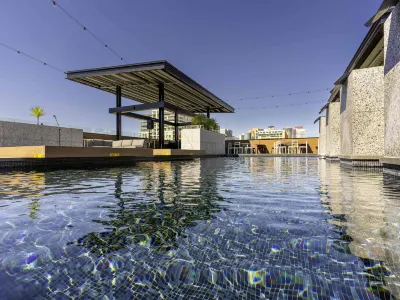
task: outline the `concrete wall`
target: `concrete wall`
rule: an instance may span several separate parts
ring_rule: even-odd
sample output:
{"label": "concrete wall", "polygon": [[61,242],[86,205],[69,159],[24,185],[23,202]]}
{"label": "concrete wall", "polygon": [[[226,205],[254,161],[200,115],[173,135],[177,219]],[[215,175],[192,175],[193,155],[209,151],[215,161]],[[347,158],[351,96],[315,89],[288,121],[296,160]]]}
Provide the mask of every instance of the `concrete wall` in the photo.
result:
{"label": "concrete wall", "polygon": [[[0,147],[31,146],[59,146],[59,127],[39,125],[0,121]],[[61,146],[76,147],[82,147],[83,143],[83,132],[81,129],[61,128],[60,133],[60,141]]]}
{"label": "concrete wall", "polygon": [[326,117],[320,117],[319,124],[319,133],[318,150],[318,154],[324,156],[326,155]]}
{"label": "concrete wall", "polygon": [[371,156],[382,156],[384,153],[384,83],[383,66],[377,67],[353,70],[349,76],[346,84],[342,87],[341,102],[340,127],[341,145],[340,155]]}
{"label": "concrete wall", "polygon": [[385,157],[395,157],[400,158],[400,62],[400,2],[392,13],[390,17],[386,20],[384,28],[385,32],[385,68],[384,70],[385,102]]}
{"label": "concrete wall", "polygon": [[327,124],[326,128],[327,132],[327,156],[334,157],[338,157],[340,154],[340,102],[333,102],[328,105],[327,111]]}
{"label": "concrete wall", "polygon": [[183,129],[181,132],[181,150],[205,150],[207,154],[214,155],[220,155],[225,154],[225,136],[222,134],[202,129]]}

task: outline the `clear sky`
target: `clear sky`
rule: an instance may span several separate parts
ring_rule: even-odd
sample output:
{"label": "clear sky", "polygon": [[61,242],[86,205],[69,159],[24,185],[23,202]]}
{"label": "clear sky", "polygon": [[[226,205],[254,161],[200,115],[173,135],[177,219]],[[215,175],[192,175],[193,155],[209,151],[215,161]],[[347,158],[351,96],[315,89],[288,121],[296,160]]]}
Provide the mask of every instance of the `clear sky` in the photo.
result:
{"label": "clear sky", "polygon": [[[212,0],[191,1],[183,0],[148,0],[144,1],[124,0],[57,0],[59,4],[108,44],[130,63],[157,60],[167,60],[235,108],[258,107],[269,107],[265,109],[239,110],[234,114],[215,115],[222,128],[231,128],[236,135],[255,127],[264,128],[270,125],[281,127],[305,126],[310,136],[317,135],[317,126],[313,124],[323,103],[300,106],[276,108],[277,105],[328,100],[328,91],[309,94],[251,100],[237,100],[243,98],[329,88],[342,74],[368,30],[363,25],[379,7],[381,0],[309,0],[305,1],[291,0],[218,1]],[[115,106],[115,96],[66,80],[64,75],[0,46],[0,118],[31,119],[29,111],[30,106],[41,105],[47,113],[42,122],[53,122],[52,117],[56,113],[61,125],[115,129],[115,117],[108,114],[108,108]],[[0,42],[7,44],[67,71],[121,64],[119,60],[47,0],[0,0]],[[123,130],[138,131],[140,121],[123,119]],[[123,106],[133,102],[124,98]]]}

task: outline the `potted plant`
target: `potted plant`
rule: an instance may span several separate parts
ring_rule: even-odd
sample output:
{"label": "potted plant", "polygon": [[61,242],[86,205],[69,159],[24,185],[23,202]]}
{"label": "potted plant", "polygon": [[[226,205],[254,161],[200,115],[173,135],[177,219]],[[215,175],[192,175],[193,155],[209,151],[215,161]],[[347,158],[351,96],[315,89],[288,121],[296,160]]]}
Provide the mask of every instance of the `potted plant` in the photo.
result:
{"label": "potted plant", "polygon": [[219,130],[219,126],[218,122],[214,119],[213,118],[209,118],[202,114],[200,114],[193,117],[192,122],[193,125],[197,125],[200,126],[206,130],[213,131],[217,131]]}

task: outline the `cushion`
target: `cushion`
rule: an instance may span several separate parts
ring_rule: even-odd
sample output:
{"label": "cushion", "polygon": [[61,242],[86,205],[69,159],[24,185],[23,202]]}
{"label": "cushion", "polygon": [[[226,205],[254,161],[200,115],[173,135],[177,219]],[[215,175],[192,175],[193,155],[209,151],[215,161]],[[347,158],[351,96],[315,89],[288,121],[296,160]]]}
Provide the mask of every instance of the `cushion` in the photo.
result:
{"label": "cushion", "polygon": [[113,141],[112,143],[112,147],[122,147],[122,140],[117,140],[119,141]]}
{"label": "cushion", "polygon": [[132,140],[132,145],[140,147],[143,147],[144,143],[144,140],[142,139],[136,139]]}
{"label": "cushion", "polygon": [[123,140],[122,143],[122,147],[131,146],[132,144],[132,140]]}
{"label": "cushion", "polygon": [[93,145],[94,147],[99,146],[103,146],[103,140],[98,140],[94,139],[93,141],[92,139]]}

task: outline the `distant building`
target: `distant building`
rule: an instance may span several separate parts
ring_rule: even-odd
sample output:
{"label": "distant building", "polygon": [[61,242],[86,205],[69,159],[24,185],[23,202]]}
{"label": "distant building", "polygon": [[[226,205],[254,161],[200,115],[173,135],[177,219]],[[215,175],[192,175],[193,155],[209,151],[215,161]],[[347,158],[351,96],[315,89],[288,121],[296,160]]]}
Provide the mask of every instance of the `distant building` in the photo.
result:
{"label": "distant building", "polygon": [[250,135],[250,139],[258,139],[258,132],[263,129],[258,128],[254,128],[248,131],[248,132]]}
{"label": "distant building", "polygon": [[251,134],[249,133],[244,133],[243,136],[244,138],[242,139],[247,140],[251,140]]}
{"label": "distant building", "polygon": [[296,126],[294,130],[295,138],[306,138],[306,129],[302,126]]}
{"label": "distant building", "polygon": [[[147,129],[147,121],[142,119],[141,124],[140,137],[149,139],[149,135],[152,140],[158,140],[159,136],[158,122],[154,122],[154,129],[151,130]],[[164,136],[165,140],[173,141],[175,133],[174,126],[165,125],[164,132]],[[165,121],[175,122],[175,114],[169,111],[165,111],[164,116]],[[180,114],[178,116],[178,123],[186,123],[192,121],[192,117]],[[153,117],[158,119],[158,115],[159,111],[157,110],[153,110],[149,116]],[[190,128],[193,126],[179,126],[179,134],[182,129]]]}
{"label": "distant building", "polygon": [[220,134],[226,135],[225,136],[226,138],[231,137],[233,137],[233,133],[232,130],[228,129],[220,129]]}
{"label": "distant building", "polygon": [[294,132],[293,128],[284,128],[282,129],[286,132],[287,138],[294,138],[293,130]]}
{"label": "distant building", "polygon": [[285,130],[279,130],[274,128],[276,127],[272,126],[269,126],[268,128],[261,130],[258,131],[257,136],[258,134],[258,139],[283,139],[287,138],[287,135]]}

